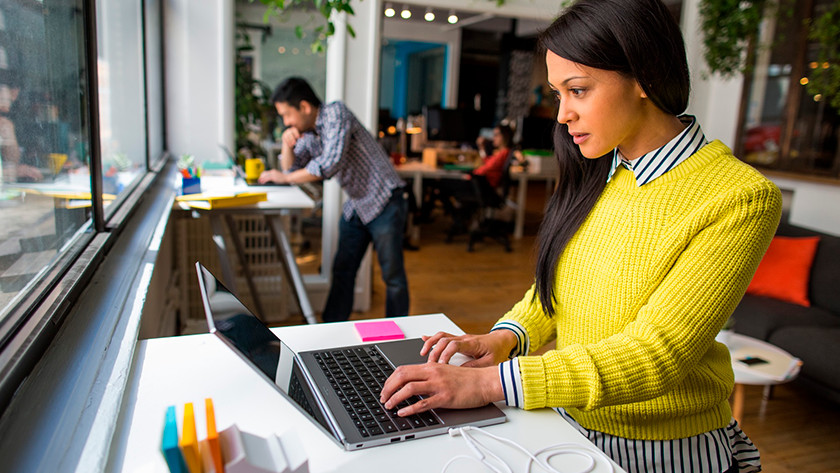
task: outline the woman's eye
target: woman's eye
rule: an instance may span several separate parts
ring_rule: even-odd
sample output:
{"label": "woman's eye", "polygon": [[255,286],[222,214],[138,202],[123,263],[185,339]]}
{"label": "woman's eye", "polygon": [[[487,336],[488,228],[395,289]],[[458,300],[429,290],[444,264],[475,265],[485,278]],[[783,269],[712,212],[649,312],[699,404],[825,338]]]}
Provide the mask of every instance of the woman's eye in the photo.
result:
{"label": "woman's eye", "polygon": [[581,88],[572,88],[570,89],[569,90],[570,94],[574,96],[578,96],[582,95],[585,91],[585,89]]}

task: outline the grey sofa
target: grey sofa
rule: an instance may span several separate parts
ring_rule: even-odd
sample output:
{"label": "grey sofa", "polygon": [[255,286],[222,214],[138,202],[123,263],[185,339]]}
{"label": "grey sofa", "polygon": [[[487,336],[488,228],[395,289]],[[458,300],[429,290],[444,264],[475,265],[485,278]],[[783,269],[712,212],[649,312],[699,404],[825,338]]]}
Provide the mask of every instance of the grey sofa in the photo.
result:
{"label": "grey sofa", "polygon": [[822,396],[840,404],[840,237],[824,234],[788,224],[782,223],[777,230],[776,235],[796,237],[807,236],[821,236],[811,271],[809,294],[811,308],[766,297],[746,294],[732,315],[735,321],[733,331],[769,342],[787,351],[803,361],[802,369],[796,382],[806,386]]}

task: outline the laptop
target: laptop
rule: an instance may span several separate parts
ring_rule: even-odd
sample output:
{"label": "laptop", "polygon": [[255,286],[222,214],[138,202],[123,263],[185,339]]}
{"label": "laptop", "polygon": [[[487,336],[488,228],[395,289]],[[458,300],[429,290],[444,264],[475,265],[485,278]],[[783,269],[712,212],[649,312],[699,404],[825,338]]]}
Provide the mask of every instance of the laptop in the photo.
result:
{"label": "laptop", "polygon": [[[426,363],[426,359],[419,354],[423,341],[419,338],[357,345],[295,353],[267,327],[201,263],[197,261],[196,268],[209,331],[217,336],[229,347],[331,438],[346,450],[355,450],[442,434],[450,428],[468,425],[483,426],[505,422],[505,414],[493,404],[473,409],[437,409],[407,417],[398,417],[396,412],[402,405],[390,411],[379,403],[379,395],[384,382],[398,365]],[[420,400],[416,397],[406,401],[410,403]]]}
{"label": "laptop", "polygon": [[245,172],[240,165],[237,164],[237,161],[233,154],[225,145],[219,144],[219,146],[226,155],[230,162],[233,170],[236,175],[236,178],[240,179],[244,182],[246,186],[251,187],[283,186],[289,186],[290,184],[285,183],[265,182],[267,183],[252,182],[248,182]]}

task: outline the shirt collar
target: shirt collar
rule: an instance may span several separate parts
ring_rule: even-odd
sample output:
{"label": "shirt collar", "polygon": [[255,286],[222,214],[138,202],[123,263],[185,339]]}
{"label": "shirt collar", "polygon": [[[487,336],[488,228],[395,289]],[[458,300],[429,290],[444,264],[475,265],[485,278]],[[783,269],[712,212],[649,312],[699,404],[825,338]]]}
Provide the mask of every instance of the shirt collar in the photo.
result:
{"label": "shirt collar", "polygon": [[648,183],[661,176],[678,165],[705,145],[707,141],[703,132],[696,118],[690,115],[682,115],[679,120],[688,126],[678,135],[662,147],[655,149],[636,159],[628,160],[616,148],[613,153],[611,168],[607,178],[608,183],[611,179],[621,164],[634,173],[637,183],[639,187]]}

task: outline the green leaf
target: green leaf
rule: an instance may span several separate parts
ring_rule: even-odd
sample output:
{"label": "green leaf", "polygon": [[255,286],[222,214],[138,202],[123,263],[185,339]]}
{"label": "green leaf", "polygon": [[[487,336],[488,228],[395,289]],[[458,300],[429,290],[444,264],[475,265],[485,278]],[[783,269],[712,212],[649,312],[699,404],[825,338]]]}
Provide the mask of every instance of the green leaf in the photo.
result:
{"label": "green leaf", "polygon": [[347,26],[347,30],[351,37],[355,38],[356,36],[355,32],[351,25],[348,24]]}
{"label": "green leaf", "polygon": [[295,34],[298,39],[302,39],[303,37],[303,29],[301,25],[297,25],[295,28]]}

